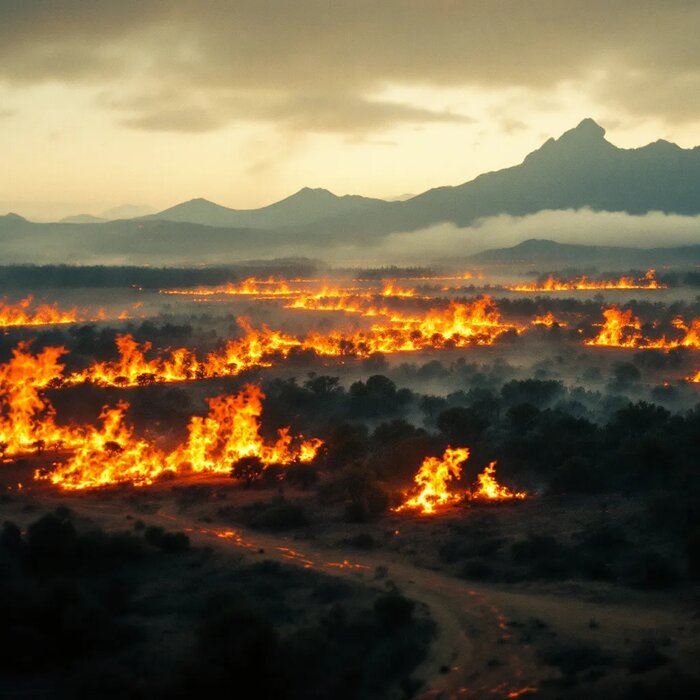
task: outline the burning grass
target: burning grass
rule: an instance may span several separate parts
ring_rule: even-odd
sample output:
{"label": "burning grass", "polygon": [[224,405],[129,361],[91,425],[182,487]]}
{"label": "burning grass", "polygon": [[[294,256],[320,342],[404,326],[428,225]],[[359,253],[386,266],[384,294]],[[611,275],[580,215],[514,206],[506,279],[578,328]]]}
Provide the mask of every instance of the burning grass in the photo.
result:
{"label": "burning grass", "polygon": [[598,290],[646,290],[665,289],[667,285],[660,283],[656,278],[654,269],[649,269],[643,277],[622,277],[612,280],[593,280],[584,275],[570,280],[564,280],[551,276],[540,282],[506,286],[510,291],[523,292],[589,291]]}

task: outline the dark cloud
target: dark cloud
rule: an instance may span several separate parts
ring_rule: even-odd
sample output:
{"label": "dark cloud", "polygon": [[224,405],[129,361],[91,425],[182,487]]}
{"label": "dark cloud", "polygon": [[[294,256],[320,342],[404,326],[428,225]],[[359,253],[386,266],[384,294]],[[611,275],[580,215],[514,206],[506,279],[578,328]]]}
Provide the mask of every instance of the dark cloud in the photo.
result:
{"label": "dark cloud", "polygon": [[[127,124],[152,129],[207,130],[237,118],[269,119],[299,130],[336,131],[372,131],[400,122],[453,121],[455,115],[370,99],[388,85],[522,87],[541,92],[566,81],[590,90],[604,103],[633,114],[657,116],[672,122],[700,118],[700,51],[696,48],[700,22],[700,4],[694,0],[588,0],[492,0],[380,0],[167,0],[0,0],[0,80],[18,84],[51,81],[98,83],[129,94],[131,105],[112,104],[125,110]],[[163,96],[159,104],[152,93]]]}

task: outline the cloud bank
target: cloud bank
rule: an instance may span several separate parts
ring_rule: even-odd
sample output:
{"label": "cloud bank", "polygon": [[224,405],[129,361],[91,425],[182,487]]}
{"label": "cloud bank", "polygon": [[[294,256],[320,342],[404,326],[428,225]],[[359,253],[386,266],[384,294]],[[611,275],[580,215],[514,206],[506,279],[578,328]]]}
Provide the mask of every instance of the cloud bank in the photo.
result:
{"label": "cloud bank", "polygon": [[683,0],[545,0],[484,2],[480,0],[332,0],[119,0],[0,0],[0,81],[16,86],[52,82],[101,86],[103,100],[125,125],[138,129],[188,132],[209,131],[236,120],[270,121],[297,131],[365,133],[397,124],[463,120],[465,115],[408,104],[382,97],[390,86],[521,88],[542,94],[564,83],[578,86],[603,104],[633,114],[679,123],[700,119],[700,53],[697,49],[700,3]]}

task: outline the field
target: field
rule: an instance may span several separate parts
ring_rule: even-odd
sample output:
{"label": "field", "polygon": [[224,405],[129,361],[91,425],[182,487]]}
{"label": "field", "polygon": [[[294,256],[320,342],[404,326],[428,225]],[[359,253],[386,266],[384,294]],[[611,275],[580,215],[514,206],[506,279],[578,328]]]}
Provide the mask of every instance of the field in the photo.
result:
{"label": "field", "polygon": [[12,697],[105,697],[105,677],[114,697],[240,697],[605,698],[696,697],[698,638],[700,392],[700,302],[695,271],[670,270],[574,271],[500,265],[466,269],[321,269],[300,261],[215,270],[197,270],[6,268],[8,295],[0,304],[0,481],[2,485],[0,559],[10,573],[3,582],[3,613],[10,622],[0,692]]}

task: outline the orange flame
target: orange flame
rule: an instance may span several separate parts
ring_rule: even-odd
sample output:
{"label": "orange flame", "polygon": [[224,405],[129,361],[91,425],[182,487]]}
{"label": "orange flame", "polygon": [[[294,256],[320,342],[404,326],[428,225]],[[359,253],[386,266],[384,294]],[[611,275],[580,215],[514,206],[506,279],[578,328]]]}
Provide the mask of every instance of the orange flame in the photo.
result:
{"label": "orange flame", "polygon": [[495,477],[495,473],[496,461],[489,464],[477,477],[478,488],[470,493],[469,498],[472,500],[484,500],[491,501],[521,499],[527,498],[527,492],[513,492],[508,488],[499,484]]}
{"label": "orange flame", "polygon": [[13,305],[0,299],[0,327],[25,326],[32,326],[73,323],[78,320],[77,308],[61,311],[56,304],[41,304],[32,309],[33,296],[29,295]]}
{"label": "orange flame", "polygon": [[[52,325],[60,325],[85,322],[103,321],[107,318],[104,309],[99,309],[95,314],[90,314],[87,310],[83,310],[79,313],[76,307],[62,311],[56,303],[46,303],[32,307],[34,297],[30,294],[15,304],[9,304],[4,300],[0,300],[0,327],[14,327]],[[117,320],[125,320],[130,318],[129,311],[122,311],[117,316]]]}
{"label": "orange flame", "polygon": [[622,277],[616,280],[591,280],[586,275],[570,280],[562,280],[551,276],[542,282],[506,286],[505,288],[511,291],[522,292],[539,292],[597,290],[639,290],[662,289],[668,287],[656,280],[654,269],[649,269],[642,278]]}
{"label": "orange flame", "polygon": [[418,510],[423,514],[427,515],[434,514],[438,508],[457,502],[462,499],[463,494],[450,492],[448,488],[448,482],[461,478],[462,470],[461,464],[468,459],[470,452],[468,448],[452,448],[448,447],[441,458],[429,456],[425,458],[414,478],[416,484],[420,490],[414,497],[408,499],[394,511],[398,512],[408,509]]}
{"label": "orange flame", "polygon": [[415,495],[393,510],[397,513],[407,509],[417,510],[424,515],[435,514],[437,510],[462,500],[483,501],[496,501],[519,500],[527,498],[527,492],[514,492],[498,483],[495,476],[496,462],[491,462],[477,477],[477,489],[460,492],[449,491],[448,483],[462,476],[462,464],[468,459],[470,452],[468,448],[454,448],[448,447],[441,458],[427,456],[413,479],[420,490]]}
{"label": "orange flame", "polygon": [[682,347],[700,349],[700,319],[694,319],[688,324],[680,317],[673,319],[673,326],[683,332],[683,336],[677,339],[667,339],[665,336],[657,339],[645,337],[642,332],[641,321],[628,309],[623,311],[615,304],[603,310],[604,322],[601,326],[601,330],[595,338],[584,341],[588,345],[629,348],[649,349],[653,348],[667,350]]}
{"label": "orange flame", "polygon": [[565,323],[556,319],[551,311],[548,311],[545,315],[537,316],[531,321],[531,324],[534,325],[544,326],[550,328],[554,326],[565,327],[569,324]]}
{"label": "orange flame", "polygon": [[31,354],[27,343],[20,343],[12,352],[12,357],[7,363],[0,365],[0,452],[15,454],[43,448],[75,444],[75,437],[70,429],[56,426],[54,409],[41,395],[40,391],[51,384],[62,373],[63,365],[59,363],[59,359],[66,351],[61,347],[47,348],[35,355]]}
{"label": "orange flame", "polygon": [[87,381],[102,386],[132,387],[157,382],[177,382],[234,375],[251,368],[270,366],[275,359],[284,358],[294,349],[331,357],[367,357],[375,353],[411,352],[423,350],[474,345],[492,345],[502,333],[519,329],[501,319],[498,309],[490,297],[484,297],[469,304],[453,302],[445,309],[433,309],[422,316],[411,316],[393,311],[385,323],[377,323],[368,330],[345,333],[334,331],[328,334],[312,333],[306,336],[294,336],[265,327],[256,330],[243,318],[237,319],[243,331],[242,337],[228,342],[221,352],[211,353],[201,360],[191,351],[185,348],[167,349],[150,359],[151,346],[149,342],[140,344],[130,335],[119,335],[116,340],[119,356],[117,360],[97,363],[67,376],[62,376],[59,369],[54,378],[60,384],[75,384]]}
{"label": "orange flame", "polygon": [[233,464],[242,457],[257,456],[265,467],[274,464],[286,465],[295,462],[311,462],[322,444],[319,439],[306,440],[291,437],[288,428],[280,429],[277,442],[267,445],[259,433],[264,394],[258,387],[247,384],[239,394],[208,399],[210,413],[204,417],[193,417],[188,425],[188,439],[169,454],[164,453],[151,442],[134,436],[133,427],[126,424],[124,416],[129,404],[121,402],[114,408],[105,407],[100,417],[102,424],[99,428],[88,426],[81,429],[80,441],[69,460],[50,472],[36,471],[35,478],[45,479],[65,490],[80,490],[126,483],[142,486],[151,484],[165,473],[180,474],[187,472],[222,474],[229,473]]}

